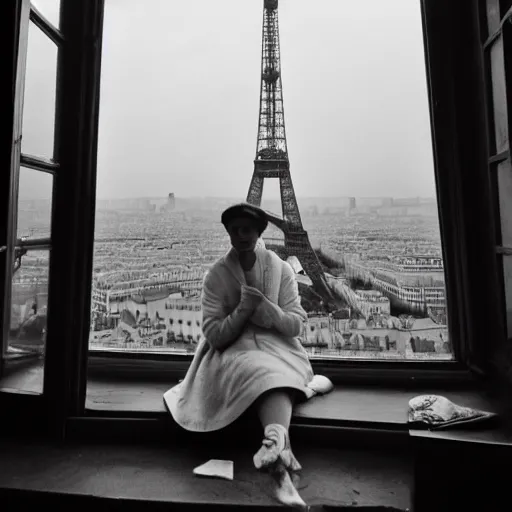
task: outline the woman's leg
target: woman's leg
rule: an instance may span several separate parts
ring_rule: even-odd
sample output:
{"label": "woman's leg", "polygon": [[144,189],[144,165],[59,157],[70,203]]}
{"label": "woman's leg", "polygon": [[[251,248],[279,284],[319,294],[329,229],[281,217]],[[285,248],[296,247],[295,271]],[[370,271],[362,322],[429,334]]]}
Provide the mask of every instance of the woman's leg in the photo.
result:
{"label": "woman's leg", "polygon": [[287,430],[289,429],[293,406],[293,399],[291,391],[284,389],[276,389],[262,395],[256,404],[258,416],[263,427],[264,428],[272,424],[277,424],[281,425]]}
{"label": "woman's leg", "polygon": [[265,432],[265,438],[261,447],[254,457],[255,468],[269,470],[276,484],[276,498],[284,504],[303,510],[308,508],[298,493],[296,488],[298,484],[298,472],[302,468],[291,451],[288,433],[295,395],[294,390],[284,389],[276,389],[268,392],[260,397],[256,404],[256,409],[260,420]]}
{"label": "woman's leg", "polygon": [[291,450],[288,431],[292,414],[293,406],[296,396],[296,391],[292,389],[282,388],[272,390],[262,395],[256,403],[256,410],[261,423],[264,429],[265,438],[261,447],[254,457],[254,461],[256,468],[261,469],[269,466],[273,464],[279,459],[283,462],[288,469],[292,471],[297,471],[301,469],[300,465],[294,456]]}

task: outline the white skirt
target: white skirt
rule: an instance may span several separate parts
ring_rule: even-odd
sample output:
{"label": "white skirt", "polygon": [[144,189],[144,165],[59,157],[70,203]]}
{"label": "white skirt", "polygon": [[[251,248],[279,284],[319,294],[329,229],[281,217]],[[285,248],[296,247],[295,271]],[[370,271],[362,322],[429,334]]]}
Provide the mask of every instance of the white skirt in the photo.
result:
{"label": "white skirt", "polygon": [[199,344],[184,381],[164,393],[164,401],[176,422],[186,430],[207,432],[221,429],[233,422],[254,403],[257,398],[269,390],[279,388],[289,388],[303,392],[306,399],[313,395],[307,385],[313,380],[313,372],[307,354],[297,338],[283,338],[278,332],[250,326],[233,344],[223,351],[213,350],[204,338]]}

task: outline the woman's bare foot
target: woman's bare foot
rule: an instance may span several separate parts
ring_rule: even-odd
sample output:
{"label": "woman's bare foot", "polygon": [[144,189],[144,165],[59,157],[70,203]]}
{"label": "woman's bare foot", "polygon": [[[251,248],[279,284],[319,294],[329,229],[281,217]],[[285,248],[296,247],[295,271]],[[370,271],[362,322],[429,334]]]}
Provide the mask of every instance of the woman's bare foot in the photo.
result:
{"label": "woman's bare foot", "polygon": [[[289,472],[280,459],[268,469],[268,471],[275,484],[274,494],[277,500],[284,505],[303,511],[307,511],[308,507],[299,494]],[[294,477],[297,478],[298,474]]]}

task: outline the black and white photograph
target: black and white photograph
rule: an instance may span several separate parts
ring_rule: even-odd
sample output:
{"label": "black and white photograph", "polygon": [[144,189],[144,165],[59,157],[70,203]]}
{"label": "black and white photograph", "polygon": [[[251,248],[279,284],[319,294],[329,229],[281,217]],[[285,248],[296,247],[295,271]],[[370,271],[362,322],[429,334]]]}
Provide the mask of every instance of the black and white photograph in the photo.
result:
{"label": "black and white photograph", "polygon": [[[25,510],[43,488],[49,509],[86,505],[77,496],[97,496],[101,510],[137,510],[145,506],[265,508],[286,507],[302,511],[354,509],[399,511],[506,510],[488,503],[484,490],[507,474],[498,461],[512,444],[512,177],[510,146],[512,98],[512,0],[1,0],[0,25],[6,41],[0,49],[3,82],[0,149],[0,414],[8,410],[5,426],[0,418],[0,459],[16,461],[5,473],[0,461],[0,510],[3,488],[9,497],[14,483],[24,492],[4,510]],[[39,449],[3,447],[2,431],[29,440],[36,429]],[[65,442],[49,448],[43,440]],[[52,461],[40,476],[42,460]]]}

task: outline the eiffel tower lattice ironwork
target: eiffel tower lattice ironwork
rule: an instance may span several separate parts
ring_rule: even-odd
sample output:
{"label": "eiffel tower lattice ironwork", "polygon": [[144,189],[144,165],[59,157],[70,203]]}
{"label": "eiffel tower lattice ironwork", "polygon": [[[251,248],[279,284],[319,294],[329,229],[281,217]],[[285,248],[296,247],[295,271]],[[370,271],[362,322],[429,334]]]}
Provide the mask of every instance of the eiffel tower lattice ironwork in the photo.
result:
{"label": "eiffel tower lattice ironwork", "polygon": [[267,178],[278,178],[280,182],[281,203],[283,219],[269,214],[269,220],[284,232],[285,249],[288,254],[296,256],[317,290],[326,298],[333,298],[329,289],[320,263],[310,243],[308,235],[303,226],[291,178],[285,130],[280,60],[280,51],[278,17],[278,0],[264,0],[260,103],[259,122],[256,155],[253,174],[246,202],[257,206],[261,205],[264,181]]}

